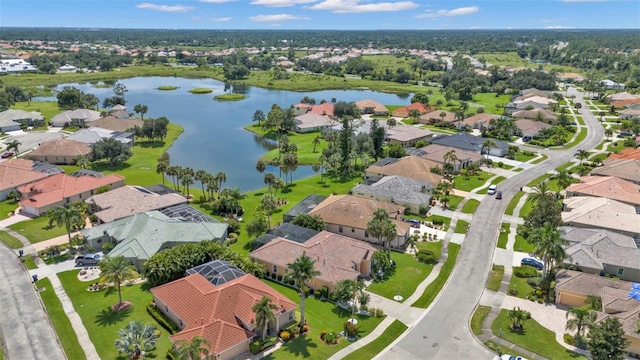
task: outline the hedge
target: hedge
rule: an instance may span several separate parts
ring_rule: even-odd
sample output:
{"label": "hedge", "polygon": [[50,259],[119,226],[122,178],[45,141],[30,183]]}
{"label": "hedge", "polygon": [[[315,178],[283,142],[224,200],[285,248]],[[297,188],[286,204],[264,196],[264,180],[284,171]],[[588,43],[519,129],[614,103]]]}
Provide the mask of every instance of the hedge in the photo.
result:
{"label": "hedge", "polygon": [[149,315],[153,318],[165,329],[172,335],[178,332],[179,330],[170,320],[166,318],[154,304],[149,304],[147,307],[147,311]]}

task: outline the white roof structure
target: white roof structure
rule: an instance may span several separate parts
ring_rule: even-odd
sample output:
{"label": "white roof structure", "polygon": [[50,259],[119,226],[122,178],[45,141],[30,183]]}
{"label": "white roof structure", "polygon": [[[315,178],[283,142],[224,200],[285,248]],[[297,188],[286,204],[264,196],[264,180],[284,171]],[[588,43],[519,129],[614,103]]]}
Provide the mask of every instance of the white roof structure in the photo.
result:
{"label": "white roof structure", "polygon": [[87,123],[96,120],[100,118],[100,112],[94,110],[86,109],[77,109],[73,110],[69,110],[59,114],[53,117],[49,122],[51,126],[61,127],[65,125],[65,123],[71,123],[78,120],[84,123]]}

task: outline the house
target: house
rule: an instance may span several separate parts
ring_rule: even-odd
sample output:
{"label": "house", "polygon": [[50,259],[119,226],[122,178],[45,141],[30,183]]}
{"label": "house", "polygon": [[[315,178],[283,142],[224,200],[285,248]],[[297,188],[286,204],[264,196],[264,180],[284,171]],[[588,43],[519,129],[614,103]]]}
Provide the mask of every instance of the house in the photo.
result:
{"label": "house", "polygon": [[288,222],[285,222],[268,231],[264,234],[252,240],[251,244],[253,251],[268,243],[278,238],[282,238],[299,243],[303,243],[305,242],[319,233],[318,231],[304,227],[298,226]]}
{"label": "house", "polygon": [[620,119],[623,120],[628,120],[636,117],[640,117],[640,109],[627,109],[620,111]]}
{"label": "house", "polygon": [[425,124],[448,123],[452,123],[457,121],[456,114],[452,112],[448,111],[439,110],[435,110],[420,116],[418,120],[420,123]]}
{"label": "house", "polygon": [[623,92],[619,93],[607,95],[611,103],[618,102],[616,101],[632,100],[639,99],[640,97],[640,96],[628,93],[629,92]]}
{"label": "house", "polygon": [[557,103],[557,101],[553,99],[547,97],[537,96],[524,97],[526,98],[512,101],[514,105],[517,110],[536,109],[548,109],[550,106],[550,104]]}
{"label": "house", "polygon": [[142,128],[143,124],[143,121],[135,118],[130,118],[127,116],[126,118],[122,118],[114,116],[108,116],[91,122],[90,126],[112,131],[119,132],[128,132],[136,127]]}
{"label": "house", "polygon": [[406,118],[410,116],[412,110],[417,110],[421,116],[434,109],[434,107],[430,106],[426,106],[419,102],[415,102],[405,107],[398,108],[392,111],[392,116],[397,117]]}
{"label": "house", "polygon": [[73,110],[68,110],[61,113],[55,116],[49,120],[49,125],[56,127],[81,126],[91,122],[95,120],[100,119],[100,112],[94,110],[86,109],[77,109]]}
{"label": "house", "polygon": [[103,223],[109,222],[143,212],[155,210],[162,210],[177,205],[187,203],[187,199],[178,193],[158,194],[138,186],[123,186],[107,193],[94,195],[85,200],[89,207],[89,211],[94,214]]}
{"label": "house", "polygon": [[57,68],[57,73],[73,73],[77,72],[78,68],[72,65],[66,64]]}
{"label": "house", "polygon": [[53,141],[41,143],[37,149],[33,150],[26,155],[25,158],[36,161],[46,162],[52,164],[66,164],[68,165],[75,164],[76,160],[79,156],[87,156],[91,151],[91,147],[85,143],[64,138]]}
{"label": "house", "polygon": [[640,250],[633,238],[615,232],[599,229],[590,229],[570,227],[561,227],[562,235],[569,243],[565,250],[567,256],[564,261],[565,265],[578,267],[582,272],[598,275],[606,275],[615,276],[623,280],[640,282]]}
{"label": "house", "polygon": [[602,312],[597,312],[596,324],[609,317],[615,317],[621,322],[625,337],[629,342],[629,346],[624,350],[636,354],[640,353],[640,339],[637,332],[637,322],[640,312],[640,302],[633,296],[632,283],[582,272],[562,269],[556,275],[556,303],[567,306],[578,307],[584,307],[588,296],[600,297],[602,304]]}
{"label": "house", "polygon": [[608,90],[624,90],[625,88],[625,84],[619,83],[609,79],[605,79],[601,81],[600,80],[600,84]]}
{"label": "house", "polygon": [[367,99],[363,100],[357,101],[355,103],[358,108],[362,114],[369,114],[377,116],[389,116],[389,111],[385,106],[379,102],[371,99]]}
{"label": "house", "polygon": [[542,121],[539,121],[527,119],[519,119],[514,122],[515,126],[519,129],[522,134],[522,140],[525,142],[529,141],[538,136],[538,135],[542,130],[547,129],[553,126]]}
{"label": "house", "polygon": [[406,156],[400,159],[392,158],[385,158],[376,162],[366,169],[365,173],[365,177],[369,178],[374,176],[379,177],[396,175],[422,182],[425,182],[435,186],[442,181],[443,177],[431,171],[431,169],[438,167],[438,163],[425,159],[414,156]]}
{"label": "house", "polygon": [[133,146],[134,142],[134,135],[128,132],[123,132],[108,130],[96,127],[90,127],[86,129],[82,129],[67,137],[66,139],[72,140],[88,144],[94,144],[104,139],[113,138],[131,147]]}
{"label": "house", "polygon": [[22,185],[26,184],[46,178],[48,176],[58,173],[65,173],[62,169],[49,164],[23,159],[10,159],[0,163],[0,202],[7,199],[8,193]]}
{"label": "house", "polygon": [[300,103],[298,104],[292,105],[293,113],[294,111],[294,116],[297,116],[305,114],[311,109],[311,105],[309,104],[304,103]]}
{"label": "house", "polygon": [[370,276],[373,255],[377,249],[369,243],[326,231],[322,231],[303,243],[288,240],[280,237],[251,252],[250,257],[266,267],[266,277],[280,279],[288,273],[287,264],[292,263],[304,253],[314,261],[314,270],[319,271],[320,275],[314,276],[307,285],[314,290],[319,290],[325,286],[331,291],[337,282],[345,280],[357,281],[360,276]]}
{"label": "house", "polygon": [[511,116],[517,119],[525,119],[536,120],[541,119],[546,121],[555,122],[557,121],[557,115],[553,112],[549,110],[543,109],[535,109],[531,110],[523,110],[517,111],[512,113]]}
{"label": "house", "polygon": [[[405,207],[390,203],[361,198],[351,195],[331,195],[308,213],[311,215],[316,215],[323,219],[327,225],[327,230],[334,233],[347,235],[353,238],[370,242],[378,243],[378,239],[369,235],[367,228],[368,223],[373,217],[375,210],[379,208],[385,209],[389,214],[391,220],[396,226],[396,239],[391,242],[390,246],[399,247],[403,246],[411,234],[410,229],[410,223],[402,221]],[[379,245],[386,245],[387,239],[381,239]]]}
{"label": "house", "polygon": [[117,245],[109,252],[109,256],[123,256],[136,267],[137,271],[141,272],[144,264],[151,256],[162,250],[186,243],[197,243],[204,240],[221,241],[226,238],[228,224],[219,222],[192,222],[179,218],[171,218],[158,210],[140,213],[86,229],[80,231],[89,246],[97,250],[102,248],[104,243],[109,242]]}
{"label": "house", "polygon": [[[183,341],[189,342],[196,336],[204,338],[208,349],[207,359],[230,360],[238,357],[249,350],[249,345],[261,332],[256,326],[256,320],[252,307],[265,296],[270,298],[275,307],[274,314],[276,320],[270,331],[275,333],[295,320],[296,304],[251,274],[245,274],[220,284],[214,284],[202,275],[197,272],[185,277],[151,289],[156,307],[179,328],[179,332],[170,336],[170,340],[176,345]],[[230,264],[225,265],[215,264],[217,260],[210,264],[203,264],[212,267],[226,267],[225,273],[236,272]]]}
{"label": "house", "polygon": [[398,124],[392,127],[385,126],[385,141],[388,143],[396,143],[406,147],[415,145],[419,140],[430,140],[433,136],[433,132],[428,129],[424,129],[404,124]]}
{"label": "house", "polygon": [[455,153],[457,160],[452,163],[454,173],[458,173],[462,169],[467,168],[472,164],[476,164],[481,165],[483,161],[483,156],[477,152],[465,150],[449,146],[434,144],[430,144],[430,145],[414,150],[409,153],[410,155],[419,157],[436,163],[443,167],[445,163],[450,163],[449,160],[445,161],[445,155],[451,151]]}
{"label": "house", "polygon": [[611,159],[607,159],[603,162],[603,166],[598,167],[590,171],[590,175],[607,176],[613,176],[633,182],[640,185],[640,161],[633,158],[625,158],[619,159],[613,158]]}
{"label": "house", "polygon": [[609,230],[633,237],[634,239],[638,239],[640,235],[640,215],[636,214],[636,207],[618,201],[607,198],[584,196],[574,196],[563,201],[564,207],[561,217],[564,224],[577,227],[588,228],[596,228]]}
{"label": "house", "polygon": [[313,114],[324,115],[331,117],[335,116],[334,115],[333,111],[335,106],[331,103],[327,102],[324,103],[312,105],[309,111],[307,111]]}
{"label": "house", "polygon": [[493,114],[484,113],[480,113],[469,117],[465,119],[461,122],[467,127],[475,129],[483,127],[487,127],[492,119],[497,119],[501,117]]}
{"label": "house", "polygon": [[[508,151],[509,145],[501,140],[486,138],[475,136],[465,132],[455,134],[438,136],[431,139],[431,143],[446,146],[448,146],[465,150],[477,152],[479,154],[484,154],[488,153],[493,156],[504,157]],[[495,144],[489,148],[482,145],[488,140],[492,140]]]}
{"label": "house", "polygon": [[99,189],[109,190],[124,186],[124,177],[116,174],[104,175],[97,173],[98,177],[91,174],[76,174],[75,176],[59,173],[21,186],[17,189],[21,195],[21,199],[19,203],[21,211],[34,216],[43,216],[49,209],[86,199],[93,195]]}
{"label": "house", "polygon": [[640,104],[640,97],[636,97],[638,98],[615,101],[610,103],[614,108],[619,109],[627,107],[627,108],[633,105],[635,105]]}
{"label": "house", "polygon": [[559,81],[570,82],[580,82],[584,80],[585,78],[584,76],[577,73],[568,72],[566,73],[558,73],[557,72],[556,77]]}
{"label": "house", "polygon": [[640,160],[640,149],[632,148],[625,148],[618,151],[620,152],[614,153],[610,153],[607,159],[607,160],[618,159],[631,159]]}
{"label": "house", "polygon": [[0,74],[5,73],[15,73],[33,71],[39,70],[33,65],[29,63],[22,59],[0,59]]}
{"label": "house", "polygon": [[584,196],[605,197],[631,205],[636,207],[640,211],[640,195],[639,186],[633,182],[612,176],[584,176],[580,178],[580,183],[571,184],[566,190],[566,198],[570,198],[576,196]]}
{"label": "house", "polygon": [[35,111],[31,112],[21,110],[9,109],[4,111],[0,112],[0,132],[8,132],[13,131],[20,130],[22,126],[35,126],[40,125],[44,123],[44,119],[40,112]]}
{"label": "house", "polygon": [[295,124],[294,126],[294,130],[299,133],[308,133],[316,131],[320,131],[323,132],[327,129],[334,125],[337,122],[326,115],[320,115],[309,112],[302,115],[296,116],[294,119]]}
{"label": "house", "polygon": [[529,89],[524,89],[519,92],[519,97],[530,95],[544,97],[548,97],[548,96],[547,92],[540,90],[536,88],[527,88]]}
{"label": "house", "polygon": [[420,214],[423,208],[422,214],[427,214],[431,200],[431,193],[434,187],[432,184],[417,181],[399,176],[386,176],[371,185],[365,184],[358,184],[350,190],[351,194],[364,198],[394,203],[404,206],[408,212],[415,214]]}

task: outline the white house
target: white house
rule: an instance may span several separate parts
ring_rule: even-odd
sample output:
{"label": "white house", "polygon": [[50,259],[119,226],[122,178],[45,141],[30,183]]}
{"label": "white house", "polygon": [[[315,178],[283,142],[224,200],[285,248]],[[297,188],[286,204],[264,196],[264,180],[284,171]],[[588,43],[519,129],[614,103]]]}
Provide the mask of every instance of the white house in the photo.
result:
{"label": "white house", "polygon": [[0,73],[13,73],[18,72],[37,71],[37,68],[31,64],[27,62],[22,59],[0,59]]}

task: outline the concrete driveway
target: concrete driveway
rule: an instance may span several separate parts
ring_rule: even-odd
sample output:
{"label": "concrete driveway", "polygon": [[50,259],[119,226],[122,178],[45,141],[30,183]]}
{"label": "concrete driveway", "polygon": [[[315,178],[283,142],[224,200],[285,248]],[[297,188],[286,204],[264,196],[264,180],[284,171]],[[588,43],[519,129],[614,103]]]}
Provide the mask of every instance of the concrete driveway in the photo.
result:
{"label": "concrete driveway", "polygon": [[57,132],[34,131],[32,132],[23,132],[16,135],[5,138],[3,141],[5,143],[16,140],[20,142],[19,150],[21,153],[28,150],[32,150],[37,148],[40,143],[58,140],[64,137],[64,134]]}

